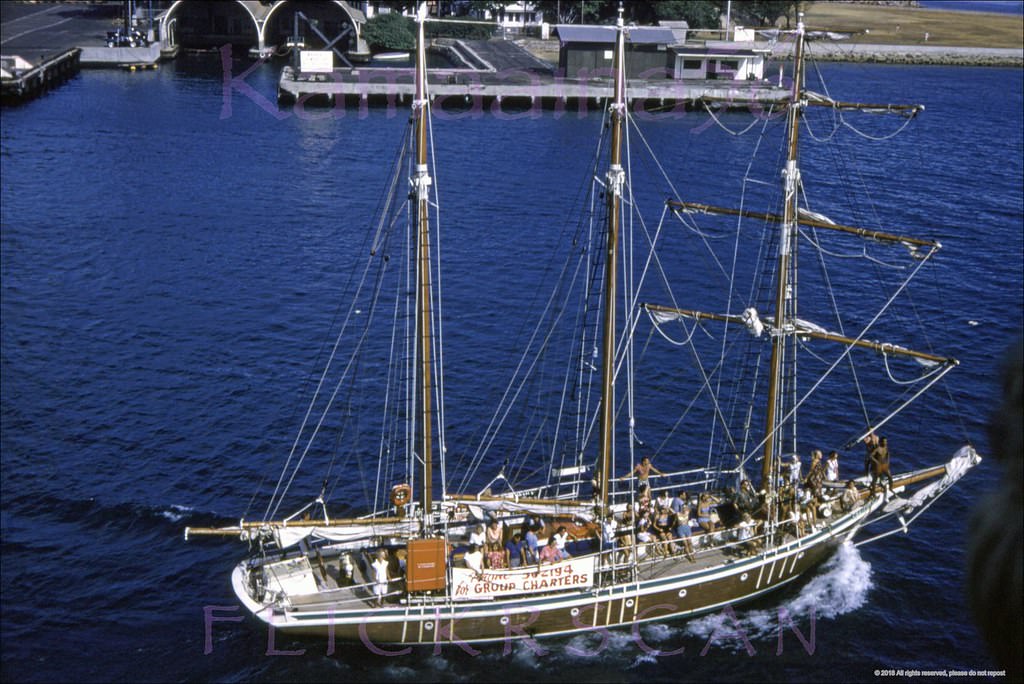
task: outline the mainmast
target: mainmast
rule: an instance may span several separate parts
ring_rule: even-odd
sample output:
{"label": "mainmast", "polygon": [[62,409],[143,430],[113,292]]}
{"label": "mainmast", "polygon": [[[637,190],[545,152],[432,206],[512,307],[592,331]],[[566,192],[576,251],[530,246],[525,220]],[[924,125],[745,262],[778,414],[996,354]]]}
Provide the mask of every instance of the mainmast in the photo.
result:
{"label": "mainmast", "polygon": [[599,484],[602,512],[607,509],[611,462],[613,454],[614,385],[617,289],[617,262],[619,223],[624,174],[621,162],[622,127],[626,111],[624,65],[624,50],[625,32],[621,4],[617,24],[616,47],[613,60],[614,78],[614,101],[610,109],[611,121],[610,163],[607,175],[606,192],[608,219],[602,349],[602,386],[599,457]]}
{"label": "mainmast", "polygon": [[796,293],[792,291],[789,276],[791,265],[791,255],[798,229],[798,191],[800,183],[800,172],[797,165],[799,128],[804,104],[803,77],[804,24],[802,12],[797,23],[792,98],[789,109],[788,128],[788,152],[786,165],[783,172],[784,180],[784,209],[779,242],[775,304],[775,317],[777,332],[772,339],[765,442],[762,470],[762,486],[771,491],[774,487],[773,473],[774,461],[781,450],[782,437],[778,422],[783,409],[780,394],[787,343],[790,337],[789,306],[794,300]]}
{"label": "mainmast", "polygon": [[429,190],[432,182],[427,165],[427,127],[429,112],[429,103],[426,88],[426,68],[424,30],[426,18],[425,4],[421,4],[418,14],[418,27],[415,87],[415,98],[413,103],[414,135],[416,150],[416,169],[410,180],[415,192],[417,232],[417,338],[420,378],[418,394],[420,433],[417,440],[423,464],[422,506],[425,533],[429,533],[432,513],[432,390],[431,357],[432,346],[431,329],[431,285],[429,219]]}

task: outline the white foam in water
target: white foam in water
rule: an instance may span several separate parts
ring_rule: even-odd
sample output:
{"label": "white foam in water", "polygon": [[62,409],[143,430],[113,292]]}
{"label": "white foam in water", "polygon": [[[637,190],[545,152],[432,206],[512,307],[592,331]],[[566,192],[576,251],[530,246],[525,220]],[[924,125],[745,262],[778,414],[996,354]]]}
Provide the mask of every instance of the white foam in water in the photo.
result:
{"label": "white foam in water", "polygon": [[[759,650],[764,641],[776,642],[781,629],[788,637],[798,638],[792,629],[799,630],[801,637],[810,640],[810,619],[832,619],[860,608],[865,602],[871,586],[871,566],[852,545],[844,544],[796,596],[771,608],[756,610],[738,610],[728,607],[698,619],[646,623],[629,628],[602,630],[576,636],[555,648],[560,657],[583,661],[609,657],[621,664],[623,658],[630,658],[629,668],[652,663],[667,656],[697,653],[706,648],[713,650],[742,651],[749,647]],[[518,643],[514,658],[519,665],[535,669],[543,664],[546,654],[541,656]]]}
{"label": "white foam in water", "polygon": [[713,648],[730,648],[738,650],[747,648],[740,634],[750,641],[777,638],[779,628],[788,629],[791,623],[795,625],[806,624],[813,614],[815,619],[831,619],[857,609],[864,604],[871,585],[871,566],[852,545],[847,543],[841,546],[835,555],[823,568],[823,572],[805,585],[797,596],[774,609],[747,611],[736,611],[731,615],[727,609],[687,623],[687,635],[698,637],[706,643],[714,635]]}
{"label": "white foam in water", "polygon": [[160,512],[160,515],[172,522],[178,522],[186,515],[194,510],[192,507],[171,504],[168,510],[164,510]]}

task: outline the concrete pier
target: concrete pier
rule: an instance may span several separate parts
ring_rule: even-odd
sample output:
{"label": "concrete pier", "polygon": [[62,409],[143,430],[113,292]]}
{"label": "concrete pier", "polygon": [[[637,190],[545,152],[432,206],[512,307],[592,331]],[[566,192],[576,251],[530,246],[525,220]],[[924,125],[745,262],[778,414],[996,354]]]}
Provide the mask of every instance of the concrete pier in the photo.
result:
{"label": "concrete pier", "polygon": [[16,104],[38,96],[74,76],[82,67],[98,67],[153,68],[160,59],[173,55],[158,41],[144,47],[107,47],[107,33],[122,14],[120,3],[29,3],[4,2],[0,4],[0,43],[3,51],[2,104]]}
{"label": "concrete pier", "polygon": [[[612,81],[606,77],[587,80],[566,79],[545,74],[516,71],[489,73],[459,70],[431,70],[429,74],[429,91],[435,105],[459,107],[490,106],[495,103],[511,107],[580,108],[606,100],[612,93]],[[414,93],[413,75],[410,69],[336,69],[330,74],[305,74],[284,66],[278,85],[279,104],[324,105],[394,105],[408,102]],[[629,101],[650,110],[680,106],[692,107],[704,100],[712,100],[720,105],[745,107],[751,102],[768,104],[786,99],[789,91],[766,83],[722,81],[679,81],[668,79],[630,80],[628,87]]]}
{"label": "concrete pier", "polygon": [[59,85],[79,72],[81,49],[73,48],[47,58],[35,65],[18,55],[0,55],[0,101],[4,104],[18,104],[37,97],[50,89]]}
{"label": "concrete pier", "polygon": [[[566,78],[556,74],[554,66],[510,41],[488,40],[439,39],[434,41],[430,49],[443,52],[450,60],[462,66],[428,69],[429,92],[436,106],[457,109],[506,106],[511,110],[536,107],[550,109],[568,108],[580,110],[604,101],[612,95],[611,68],[593,70],[591,78]],[[278,85],[279,104],[351,106],[376,105],[392,106],[409,101],[414,93],[413,68],[378,67],[336,68],[330,73],[304,73],[286,65],[282,70]],[[789,92],[766,82],[723,80],[677,80],[660,75],[645,79],[630,79],[627,90],[630,103],[649,111],[698,106],[702,100],[713,100],[720,106],[746,107],[751,102],[767,104],[785,99]]]}
{"label": "concrete pier", "polygon": [[82,47],[81,63],[83,67],[107,67],[111,66],[128,67],[149,67],[154,65],[162,59],[163,47],[159,41],[144,47]]}

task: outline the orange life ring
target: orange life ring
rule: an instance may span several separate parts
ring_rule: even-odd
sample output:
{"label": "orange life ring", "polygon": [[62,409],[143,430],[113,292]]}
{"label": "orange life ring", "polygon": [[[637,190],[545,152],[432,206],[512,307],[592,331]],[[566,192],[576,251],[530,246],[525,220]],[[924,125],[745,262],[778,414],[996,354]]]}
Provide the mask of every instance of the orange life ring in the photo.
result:
{"label": "orange life ring", "polygon": [[397,507],[402,507],[410,502],[412,490],[410,485],[406,484],[400,484],[393,487],[390,494],[390,502]]}

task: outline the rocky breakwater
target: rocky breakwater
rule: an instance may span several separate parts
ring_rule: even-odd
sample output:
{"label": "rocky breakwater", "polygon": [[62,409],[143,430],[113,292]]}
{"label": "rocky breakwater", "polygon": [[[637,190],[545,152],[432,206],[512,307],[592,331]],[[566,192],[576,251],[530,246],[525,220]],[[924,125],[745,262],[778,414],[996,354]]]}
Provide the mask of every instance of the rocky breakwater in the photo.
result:
{"label": "rocky breakwater", "polygon": [[[992,48],[925,45],[879,45],[835,42],[814,42],[811,47],[812,54],[817,60],[830,61],[905,64],[955,65],[976,66],[1005,66],[1024,67],[1024,48]],[[792,58],[793,43],[779,43],[772,47],[772,57],[776,59]]]}

